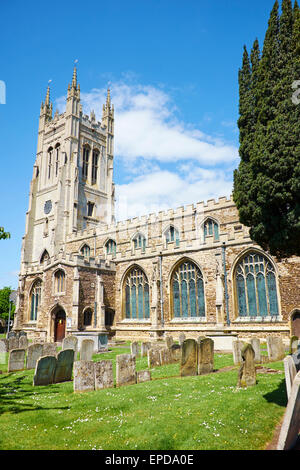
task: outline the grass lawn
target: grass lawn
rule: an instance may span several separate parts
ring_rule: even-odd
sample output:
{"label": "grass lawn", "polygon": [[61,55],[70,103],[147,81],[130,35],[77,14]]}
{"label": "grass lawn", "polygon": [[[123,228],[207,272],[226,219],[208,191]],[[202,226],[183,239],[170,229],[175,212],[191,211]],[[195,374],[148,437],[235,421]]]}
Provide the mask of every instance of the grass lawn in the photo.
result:
{"label": "grass lawn", "polygon": [[[6,373],[6,363],[0,365],[3,372],[0,376],[0,449],[4,450],[57,450],[61,449],[78,450],[144,450],[248,450],[263,449],[271,439],[275,428],[283,415],[287,402],[282,361],[267,365],[281,372],[275,374],[267,373],[257,373],[257,386],[241,389],[236,388],[238,367],[231,368],[233,361],[231,354],[215,354],[215,369],[228,368],[208,375],[193,377],[179,377],[179,363],[152,368],[152,381],[134,385],[91,392],[73,393],[73,382],[44,386],[32,387],[34,370]],[[115,355],[130,352],[128,342],[125,347],[116,347],[110,352],[94,356],[92,360],[112,359],[115,364]],[[147,368],[147,358],[137,358],[137,371]]]}

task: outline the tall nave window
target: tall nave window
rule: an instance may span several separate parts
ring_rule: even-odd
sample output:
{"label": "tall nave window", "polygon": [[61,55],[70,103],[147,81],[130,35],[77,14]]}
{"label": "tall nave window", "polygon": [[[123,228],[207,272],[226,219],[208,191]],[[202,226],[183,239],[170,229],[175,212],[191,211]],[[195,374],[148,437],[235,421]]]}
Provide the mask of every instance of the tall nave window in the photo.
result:
{"label": "tall nave window", "polygon": [[30,321],[36,321],[37,319],[38,309],[41,302],[41,284],[42,286],[41,280],[37,280],[34,284],[31,290],[30,297]]}
{"label": "tall nave window", "polygon": [[204,285],[203,277],[199,268],[191,261],[183,261],[174,271],[171,280],[172,302],[173,312],[174,318],[180,318],[203,317],[205,316],[205,308]]}
{"label": "tall nave window", "polygon": [[127,275],[124,282],[125,311],[125,319],[150,319],[149,289],[149,285],[148,280],[144,272],[138,267],[133,267]]}

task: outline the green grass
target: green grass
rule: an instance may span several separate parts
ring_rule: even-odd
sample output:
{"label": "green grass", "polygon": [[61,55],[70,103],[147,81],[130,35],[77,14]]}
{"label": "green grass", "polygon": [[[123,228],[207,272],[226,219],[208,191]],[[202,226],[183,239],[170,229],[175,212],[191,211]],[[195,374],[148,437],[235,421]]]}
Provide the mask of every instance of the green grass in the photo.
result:
{"label": "green grass", "polygon": [[[171,364],[151,369],[153,381],[134,385],[91,392],[73,393],[73,382],[34,387],[32,385],[34,370],[27,370],[9,374],[5,372],[0,375],[0,449],[7,450],[43,449],[48,450],[73,449],[133,450],[137,449],[158,450],[196,450],[263,449],[271,438],[276,425],[282,417],[287,402],[282,361],[268,365],[279,370],[279,374],[257,373],[257,386],[241,389],[236,388],[238,368],[196,377],[179,377],[179,364]],[[125,348],[117,347],[107,353],[93,356],[93,360],[112,359],[114,365],[116,355],[129,352],[129,345]],[[233,365],[232,354],[215,354],[215,370]],[[137,371],[147,368],[147,358],[137,358]],[[6,370],[6,363],[0,369]]]}

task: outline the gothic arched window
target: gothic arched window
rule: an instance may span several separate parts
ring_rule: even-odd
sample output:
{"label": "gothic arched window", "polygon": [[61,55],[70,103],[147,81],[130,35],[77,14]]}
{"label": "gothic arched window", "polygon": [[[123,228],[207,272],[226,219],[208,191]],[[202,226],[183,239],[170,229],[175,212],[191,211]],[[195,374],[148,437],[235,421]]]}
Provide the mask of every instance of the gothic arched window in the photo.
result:
{"label": "gothic arched window", "polygon": [[40,279],[33,284],[30,294],[30,321],[36,321],[37,319],[38,308],[41,302],[41,289],[42,283]]}
{"label": "gothic arched window", "polygon": [[99,151],[95,149],[94,151],[93,149],[92,160],[92,184],[96,184],[97,180],[98,168],[99,155]]}
{"label": "gothic arched window", "polygon": [[47,250],[45,249],[43,252],[42,257],[41,255],[40,263],[42,263],[49,260],[49,254]]}
{"label": "gothic arched window", "polygon": [[179,246],[179,241],[180,241],[179,237],[179,233],[177,229],[173,226],[172,225],[166,230],[165,235],[166,242],[167,244],[170,242],[175,242],[176,246]]}
{"label": "gothic arched window", "polygon": [[107,254],[111,254],[115,255],[116,253],[116,243],[113,239],[109,239],[106,243],[105,245]]}
{"label": "gothic arched window", "polygon": [[51,178],[51,174],[53,161],[53,149],[51,146],[48,150],[48,179],[50,179]]}
{"label": "gothic arched window", "polygon": [[124,311],[126,319],[139,319],[141,320],[150,318],[149,289],[149,285],[148,280],[144,272],[138,267],[134,267],[128,272],[124,281]]}
{"label": "gothic arched window", "polygon": [[61,270],[56,271],[55,276],[55,292],[57,293],[64,292],[65,290],[65,275],[64,271],[60,269]]}
{"label": "gothic arched window", "polygon": [[248,317],[265,316],[275,316],[279,314],[278,299],[277,293],[276,278],[274,267],[267,257],[254,251],[247,254],[240,260],[235,269],[235,282],[238,311],[240,317],[250,316]]}
{"label": "gothic arched window", "polygon": [[84,315],[83,322],[84,326],[90,326],[92,325],[92,321],[93,313],[91,309],[89,308],[84,311]]}
{"label": "gothic arched window", "polygon": [[219,239],[219,224],[214,220],[210,218],[209,218],[204,222],[203,227],[203,232],[204,242],[207,236],[213,236],[213,240],[216,241],[220,240]]}
{"label": "gothic arched window", "polygon": [[191,261],[184,261],[176,267],[172,275],[171,280],[172,303],[172,307],[174,318],[180,318],[203,317],[205,316],[205,308],[204,285],[203,277],[199,268]]}
{"label": "gothic arched window", "polygon": [[90,151],[90,147],[87,145],[86,144],[83,148],[83,159],[82,174],[83,178],[87,179],[88,175],[89,155]]}
{"label": "gothic arched window", "polygon": [[85,257],[89,257],[90,255],[90,247],[86,244],[84,244],[80,250],[80,253]]}
{"label": "gothic arched window", "polygon": [[144,251],[146,246],[146,237],[142,234],[138,233],[132,240],[134,249],[139,248],[141,248],[143,252]]}
{"label": "gothic arched window", "polygon": [[56,144],[55,149],[55,176],[59,175],[58,174],[59,165],[60,155],[60,144],[58,144],[60,143]]}

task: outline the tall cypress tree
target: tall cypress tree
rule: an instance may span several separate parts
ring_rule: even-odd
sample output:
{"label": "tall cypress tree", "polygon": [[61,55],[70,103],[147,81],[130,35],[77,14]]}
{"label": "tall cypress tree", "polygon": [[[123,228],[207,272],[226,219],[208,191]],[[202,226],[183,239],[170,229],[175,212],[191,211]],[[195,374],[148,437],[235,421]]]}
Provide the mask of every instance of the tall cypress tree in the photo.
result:
{"label": "tall cypress tree", "polygon": [[299,107],[295,106],[292,101],[292,79],[298,72],[297,52],[299,48],[299,8],[297,2],[292,9],[291,0],[282,0],[282,12],[279,18],[279,6],[276,0],[271,12],[261,57],[259,56],[257,43],[253,47],[251,55],[251,97],[253,105],[248,113],[252,113],[252,127],[249,131],[249,125],[243,136],[243,154],[247,148],[247,157],[242,158],[238,169],[234,174],[234,199],[239,211],[240,221],[250,227],[250,237],[264,248],[279,257],[300,254],[300,207],[299,176],[300,172],[299,149]]}

